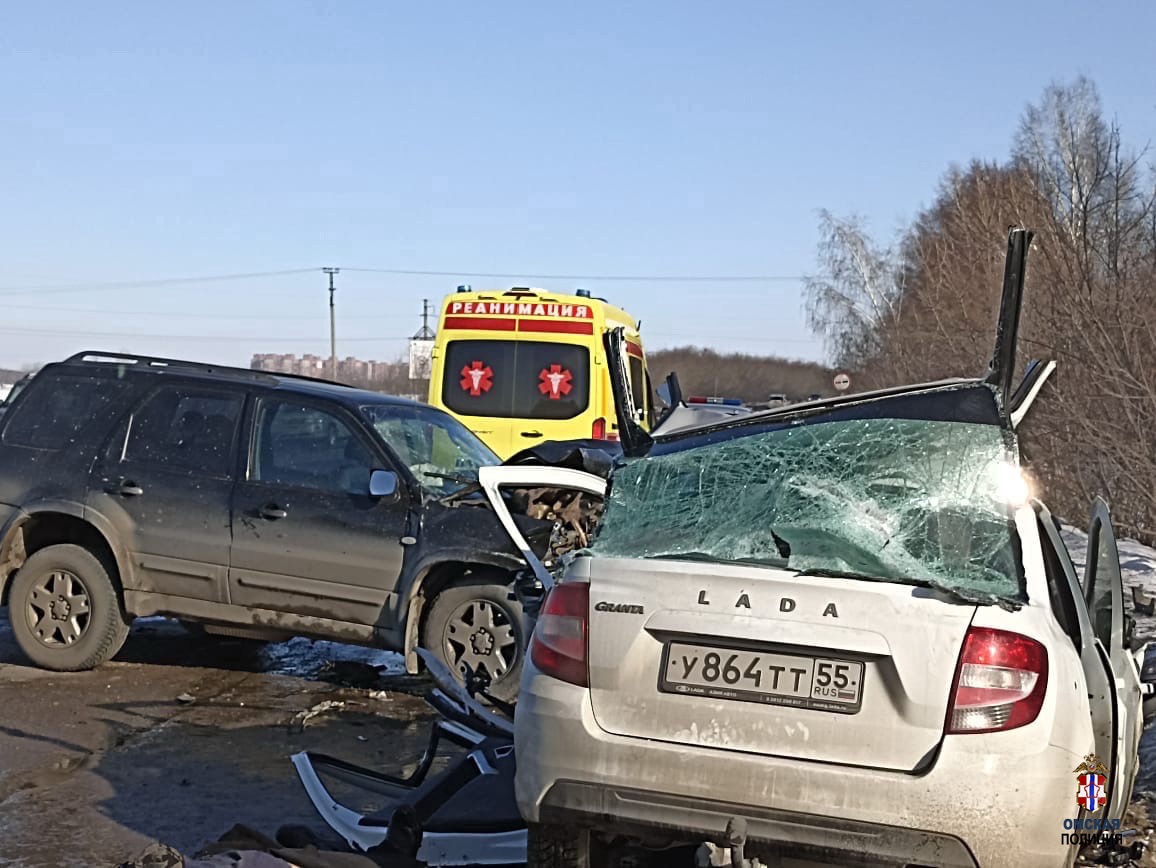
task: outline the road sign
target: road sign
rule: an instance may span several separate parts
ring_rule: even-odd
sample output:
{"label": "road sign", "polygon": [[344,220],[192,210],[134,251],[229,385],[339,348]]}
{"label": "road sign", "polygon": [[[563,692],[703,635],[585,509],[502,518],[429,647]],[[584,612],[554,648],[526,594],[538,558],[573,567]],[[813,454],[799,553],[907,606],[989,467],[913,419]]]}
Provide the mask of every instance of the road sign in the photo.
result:
{"label": "road sign", "polygon": [[836,374],[833,380],[834,388],[839,391],[846,391],[851,386],[851,381],[848,374],[840,372],[841,373]]}
{"label": "road sign", "polygon": [[418,379],[429,379],[431,375],[433,340],[415,338],[410,341],[409,352],[409,376],[411,380]]}

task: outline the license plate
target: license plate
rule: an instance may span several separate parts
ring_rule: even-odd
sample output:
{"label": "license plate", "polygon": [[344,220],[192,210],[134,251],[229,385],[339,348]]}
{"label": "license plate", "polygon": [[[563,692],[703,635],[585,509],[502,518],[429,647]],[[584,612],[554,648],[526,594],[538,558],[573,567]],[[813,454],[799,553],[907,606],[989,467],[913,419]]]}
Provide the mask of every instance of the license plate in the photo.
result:
{"label": "license plate", "polygon": [[659,689],[664,692],[710,697],[853,714],[860,710],[865,666],[862,662],[809,656],[751,651],[675,642],[666,644]]}

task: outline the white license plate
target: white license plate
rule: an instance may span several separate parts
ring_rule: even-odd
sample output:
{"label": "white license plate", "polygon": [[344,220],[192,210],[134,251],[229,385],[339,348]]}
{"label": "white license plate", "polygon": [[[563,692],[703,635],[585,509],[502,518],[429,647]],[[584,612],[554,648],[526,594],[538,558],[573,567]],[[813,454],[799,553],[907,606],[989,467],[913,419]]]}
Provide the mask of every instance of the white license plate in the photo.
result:
{"label": "white license plate", "polygon": [[663,692],[729,699],[854,714],[860,710],[865,666],[861,662],[810,656],[752,651],[676,642],[666,644],[659,687]]}

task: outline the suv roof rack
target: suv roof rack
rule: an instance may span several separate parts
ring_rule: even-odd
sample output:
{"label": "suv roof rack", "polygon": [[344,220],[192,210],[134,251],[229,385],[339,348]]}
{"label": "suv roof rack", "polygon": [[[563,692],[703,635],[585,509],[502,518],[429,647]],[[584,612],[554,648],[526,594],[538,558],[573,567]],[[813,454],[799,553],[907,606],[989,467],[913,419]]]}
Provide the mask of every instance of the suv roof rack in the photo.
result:
{"label": "suv roof rack", "polygon": [[173,368],[211,374],[226,374],[238,377],[263,380],[275,380],[281,378],[286,378],[351,388],[345,384],[332,380],[300,374],[279,372],[204,363],[192,361],[132,354],[98,351],[83,351],[66,358],[61,364],[77,365],[99,363],[130,364],[151,368]]}

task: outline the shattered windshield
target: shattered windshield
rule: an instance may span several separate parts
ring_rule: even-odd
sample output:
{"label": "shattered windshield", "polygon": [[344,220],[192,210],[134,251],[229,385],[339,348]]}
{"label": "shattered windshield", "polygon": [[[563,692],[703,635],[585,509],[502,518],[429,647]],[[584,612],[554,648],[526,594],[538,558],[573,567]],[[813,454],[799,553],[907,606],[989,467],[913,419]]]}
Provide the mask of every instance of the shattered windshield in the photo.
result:
{"label": "shattered windshield", "polygon": [[796,425],[741,435],[727,440],[633,460],[616,471],[604,520],[589,552],[594,555],[738,562],[784,567],[797,571],[928,584],[964,594],[1022,599],[1010,504],[1022,499],[1022,478],[998,426],[971,423],[899,419],[861,419]]}
{"label": "shattered windshield", "polygon": [[429,407],[379,404],[362,406],[361,411],[371,423],[378,434],[410,469],[424,489],[435,495],[449,494],[477,481],[479,467],[499,464],[500,460],[485,444],[454,417]]}

